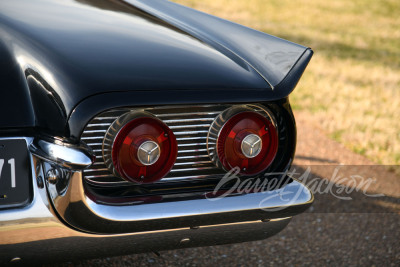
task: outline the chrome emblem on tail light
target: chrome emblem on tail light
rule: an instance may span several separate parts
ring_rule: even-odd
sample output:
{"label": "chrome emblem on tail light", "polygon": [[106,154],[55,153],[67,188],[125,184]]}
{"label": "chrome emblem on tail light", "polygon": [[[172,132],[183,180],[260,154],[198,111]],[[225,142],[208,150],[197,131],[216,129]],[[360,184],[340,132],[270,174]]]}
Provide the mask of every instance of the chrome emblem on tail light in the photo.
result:
{"label": "chrome emblem on tail light", "polygon": [[255,157],[261,152],[262,148],[262,140],[259,135],[253,134],[248,134],[242,141],[241,146],[241,150],[244,156],[246,156],[248,158],[253,158]]}
{"label": "chrome emblem on tail light", "polygon": [[138,149],[137,156],[139,160],[143,165],[148,165],[146,166],[152,165],[159,159],[160,155],[160,148],[158,144],[156,142],[152,141],[145,141],[140,145]]}

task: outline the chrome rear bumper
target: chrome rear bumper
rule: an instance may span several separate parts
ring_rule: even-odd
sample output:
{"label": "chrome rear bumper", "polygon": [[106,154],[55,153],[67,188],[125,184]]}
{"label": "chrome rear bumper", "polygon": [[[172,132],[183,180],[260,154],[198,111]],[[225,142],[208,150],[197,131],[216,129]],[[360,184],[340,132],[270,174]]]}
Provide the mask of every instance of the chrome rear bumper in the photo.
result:
{"label": "chrome rear bumper", "polygon": [[[189,247],[225,244],[263,239],[279,232],[289,223],[290,217],[302,212],[313,203],[313,195],[305,186],[295,180],[283,185],[278,189],[264,192],[244,193],[231,193],[222,198],[208,198],[203,195],[172,201],[163,200],[146,204],[126,205],[122,206],[99,204],[91,200],[86,194],[81,172],[67,167],[74,166],[73,161],[67,164],[57,155],[47,156],[41,153],[39,157],[30,154],[33,183],[33,201],[26,207],[0,211],[0,265],[10,262],[13,258],[18,257],[25,261],[47,261],[97,257],[107,255],[117,255]],[[55,184],[46,179],[40,183],[49,171],[60,167],[62,171],[61,179]],[[30,138],[25,138],[27,145],[38,144]],[[36,150],[30,149],[36,155]],[[57,163],[52,159],[57,159]]]}

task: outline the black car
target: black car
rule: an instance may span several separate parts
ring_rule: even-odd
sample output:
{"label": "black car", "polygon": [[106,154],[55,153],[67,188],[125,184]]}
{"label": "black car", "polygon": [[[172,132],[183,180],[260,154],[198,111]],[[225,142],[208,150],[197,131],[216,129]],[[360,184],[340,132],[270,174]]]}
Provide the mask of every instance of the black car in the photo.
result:
{"label": "black car", "polygon": [[296,127],[288,97],[296,85],[313,54],[312,49],[164,0],[63,0],[1,0],[0,6],[0,264],[42,262],[116,255],[198,246],[215,245],[263,239],[279,232],[289,223],[291,217],[304,211],[313,202],[313,196],[307,188],[287,174],[294,156],[296,144]]}

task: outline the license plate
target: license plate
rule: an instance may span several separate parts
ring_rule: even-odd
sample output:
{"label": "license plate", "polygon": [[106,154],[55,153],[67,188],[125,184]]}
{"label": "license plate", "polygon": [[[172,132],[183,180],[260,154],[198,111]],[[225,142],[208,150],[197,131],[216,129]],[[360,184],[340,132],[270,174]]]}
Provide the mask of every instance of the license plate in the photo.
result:
{"label": "license plate", "polygon": [[26,205],[31,200],[31,179],[30,164],[26,141],[23,139],[1,140],[0,138],[0,209],[21,206]]}

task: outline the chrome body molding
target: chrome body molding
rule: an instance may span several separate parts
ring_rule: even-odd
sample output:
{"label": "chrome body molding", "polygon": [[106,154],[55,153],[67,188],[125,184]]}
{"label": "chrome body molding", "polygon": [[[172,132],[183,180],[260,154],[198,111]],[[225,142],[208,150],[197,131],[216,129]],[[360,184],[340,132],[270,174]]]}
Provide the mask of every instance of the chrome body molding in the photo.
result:
{"label": "chrome body molding", "polygon": [[58,164],[62,167],[67,168],[73,170],[81,170],[86,168],[92,165],[94,161],[94,157],[92,153],[90,148],[82,144],[79,146],[75,146],[63,143],[63,142],[56,140],[49,141],[36,138],[31,143],[29,147],[30,152],[37,157],[43,160],[54,163]]}
{"label": "chrome body molding", "polygon": [[[304,211],[313,201],[313,196],[308,189],[296,180],[292,180],[278,189],[265,192],[242,194],[232,193],[222,198],[206,198],[204,194],[188,196],[175,200],[166,198],[148,203],[144,201],[122,206],[100,204],[88,197],[81,171],[73,170],[74,164],[66,164],[57,157],[55,162],[51,162],[50,157],[42,155],[36,157],[35,143],[43,144],[32,138],[24,138],[30,151],[30,159],[33,188],[33,198],[30,204],[21,208],[0,210],[0,226],[2,231],[0,237],[0,265],[8,263],[16,257],[22,258],[22,262],[63,260],[115,255],[189,247],[234,243],[264,239],[281,231],[290,222],[290,217]],[[55,182],[45,179],[45,186],[39,184],[40,177],[44,177],[50,170],[59,176]],[[66,152],[75,153],[79,148],[63,146]],[[44,259],[41,253],[44,249],[48,255]]]}

